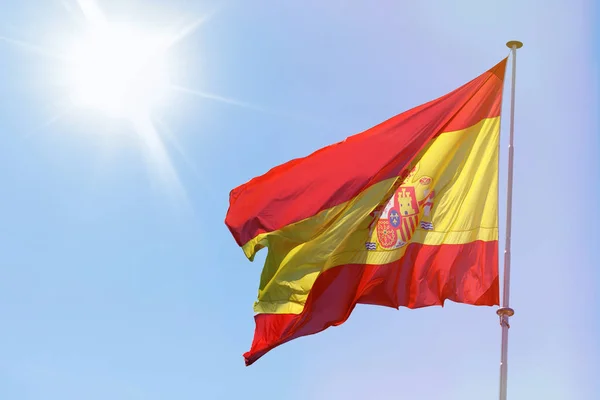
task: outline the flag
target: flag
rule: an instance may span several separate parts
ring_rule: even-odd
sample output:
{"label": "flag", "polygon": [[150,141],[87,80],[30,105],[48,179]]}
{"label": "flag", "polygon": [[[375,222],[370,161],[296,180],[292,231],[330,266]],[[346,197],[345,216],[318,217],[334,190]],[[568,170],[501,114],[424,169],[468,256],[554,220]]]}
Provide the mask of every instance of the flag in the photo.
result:
{"label": "flag", "polygon": [[265,246],[268,251],[260,279],[258,298],[254,305],[256,327],[251,349],[243,355],[248,366],[275,347],[299,337],[313,334],[346,321],[357,303],[396,307],[417,308],[444,304],[445,300],[473,305],[490,306],[499,305],[498,252],[498,166],[501,101],[506,62],[505,58],[490,70],[446,95],[398,115],[372,128],[299,159],[278,166],[231,191],[229,208],[224,222],[250,261]]}

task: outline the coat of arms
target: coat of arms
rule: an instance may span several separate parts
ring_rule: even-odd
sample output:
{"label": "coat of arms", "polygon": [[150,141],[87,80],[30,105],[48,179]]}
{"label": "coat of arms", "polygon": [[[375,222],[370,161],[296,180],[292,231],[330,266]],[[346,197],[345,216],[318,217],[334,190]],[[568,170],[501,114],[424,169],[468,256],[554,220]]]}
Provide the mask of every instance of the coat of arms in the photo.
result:
{"label": "coat of arms", "polygon": [[417,229],[433,230],[433,225],[430,220],[435,192],[433,190],[433,181],[431,177],[424,175],[416,178],[419,166],[415,166],[403,181],[383,208],[372,212],[375,218],[369,227],[369,240],[366,244],[367,250],[391,250],[399,248],[407,244]]}

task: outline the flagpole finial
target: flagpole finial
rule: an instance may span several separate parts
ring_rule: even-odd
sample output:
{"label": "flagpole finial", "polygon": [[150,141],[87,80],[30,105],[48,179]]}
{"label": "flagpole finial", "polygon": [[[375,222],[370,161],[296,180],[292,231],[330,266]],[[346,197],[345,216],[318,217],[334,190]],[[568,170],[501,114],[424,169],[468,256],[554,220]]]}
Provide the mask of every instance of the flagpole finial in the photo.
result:
{"label": "flagpole finial", "polygon": [[522,47],[523,45],[523,43],[519,41],[513,40],[506,43],[506,46],[512,49],[514,47],[518,49]]}

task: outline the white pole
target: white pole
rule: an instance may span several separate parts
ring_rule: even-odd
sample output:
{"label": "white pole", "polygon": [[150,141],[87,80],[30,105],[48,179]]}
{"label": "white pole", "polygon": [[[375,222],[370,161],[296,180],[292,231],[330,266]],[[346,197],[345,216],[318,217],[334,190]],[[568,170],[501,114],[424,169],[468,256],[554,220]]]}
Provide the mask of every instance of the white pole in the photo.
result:
{"label": "white pole", "polygon": [[510,122],[509,154],[507,199],[506,232],[504,258],[504,271],[503,292],[502,307],[497,310],[500,320],[500,324],[502,329],[501,350],[500,383],[500,400],[507,400],[508,340],[509,318],[514,315],[514,310],[509,307],[510,286],[511,236],[512,206],[513,178],[514,144],[514,120],[515,98],[516,66],[516,50],[524,45],[518,41],[509,41],[506,45],[511,48],[512,58],[512,76],[511,99]]}

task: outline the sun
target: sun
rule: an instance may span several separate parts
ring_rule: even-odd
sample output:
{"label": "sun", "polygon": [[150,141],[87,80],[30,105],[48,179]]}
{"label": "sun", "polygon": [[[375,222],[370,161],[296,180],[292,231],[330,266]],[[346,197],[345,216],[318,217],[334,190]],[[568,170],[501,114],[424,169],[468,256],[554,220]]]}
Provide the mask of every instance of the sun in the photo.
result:
{"label": "sun", "polygon": [[[173,13],[165,12],[166,19],[158,18],[162,22],[149,24],[137,18],[146,12],[140,12],[130,18],[125,15],[113,18],[102,10],[97,0],[62,0],[61,4],[78,27],[76,35],[71,36],[72,30],[56,29],[56,37],[62,39],[57,43],[50,41],[42,45],[8,37],[0,36],[0,40],[24,50],[44,57],[44,65],[49,61],[50,71],[59,71],[53,82],[66,96],[56,100],[60,110],[42,125],[46,127],[68,117],[80,118],[76,112],[85,109],[110,117],[112,126],[119,126],[118,132],[126,132],[125,135],[111,135],[109,140],[104,141],[106,131],[102,122],[98,128],[91,122],[85,129],[100,132],[103,142],[112,145],[127,137],[127,146],[132,138],[141,148],[153,178],[165,184],[169,194],[185,201],[187,197],[185,189],[173,164],[165,141],[167,137],[181,155],[185,157],[183,150],[177,143],[176,135],[166,133],[169,125],[163,120],[168,114],[159,110],[178,94],[192,95],[205,99],[258,110],[255,106],[226,97],[182,86],[175,81],[181,81],[181,54],[175,48],[177,44],[188,38],[215,15],[215,10],[182,25],[189,18],[183,15],[172,20]],[[173,73],[172,65],[177,65],[177,74]],[[152,26],[150,30],[139,27]],[[103,120],[94,116],[93,121]],[[48,40],[42,36],[42,43]],[[113,116],[118,120],[114,125]]]}
{"label": "sun", "polygon": [[69,55],[68,75],[70,83],[71,99],[75,106],[94,109],[117,117],[129,117],[148,112],[164,99],[170,80],[166,56],[166,40],[157,35],[137,30],[133,26],[104,23],[90,26],[83,36],[77,41]]}

